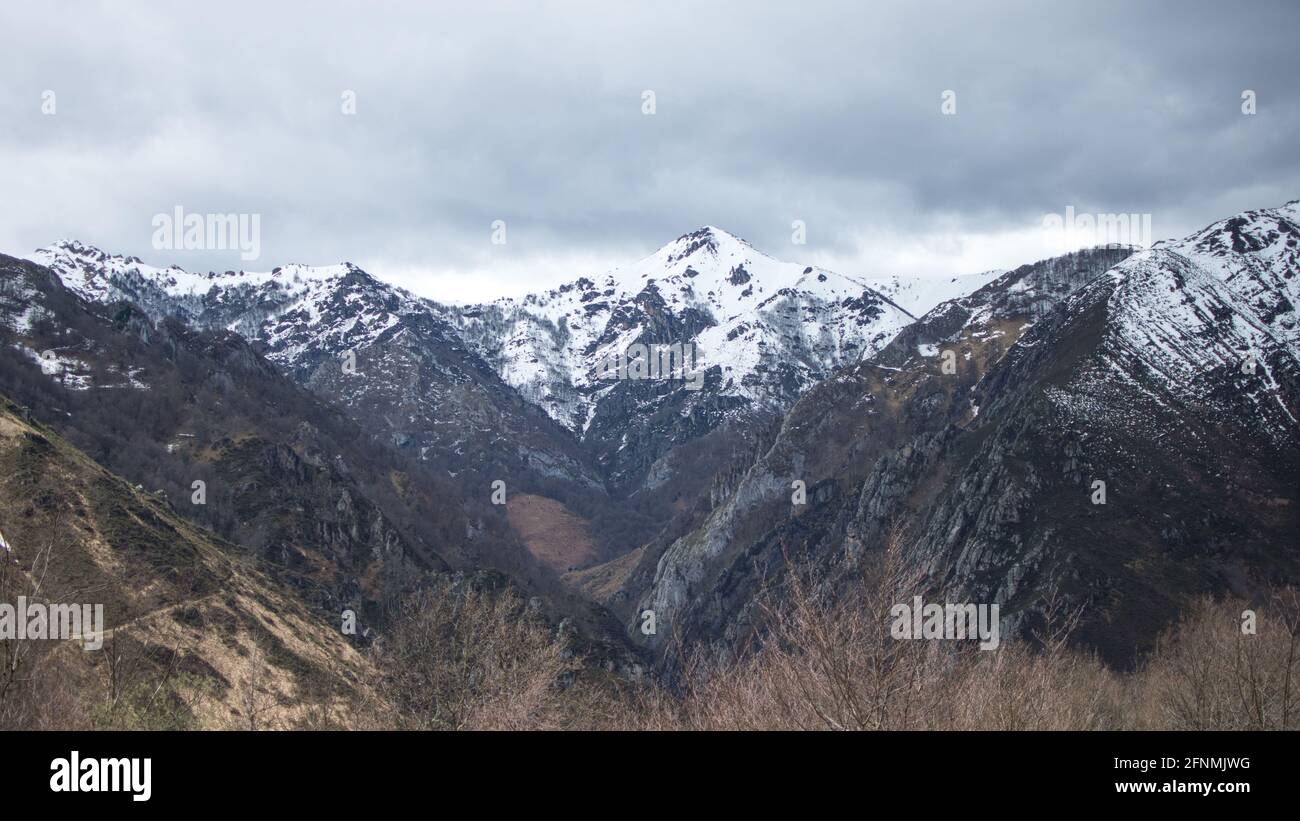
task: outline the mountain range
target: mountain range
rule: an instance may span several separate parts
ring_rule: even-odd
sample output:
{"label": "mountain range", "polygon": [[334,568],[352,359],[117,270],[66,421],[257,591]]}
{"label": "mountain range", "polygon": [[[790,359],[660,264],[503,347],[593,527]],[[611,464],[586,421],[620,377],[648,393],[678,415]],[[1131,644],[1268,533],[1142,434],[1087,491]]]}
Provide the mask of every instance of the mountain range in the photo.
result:
{"label": "mountain range", "polygon": [[[0,318],[6,330],[1,391],[108,470],[162,487],[179,514],[258,555],[289,590],[315,608],[355,607],[379,623],[383,602],[431,575],[491,569],[524,585],[551,614],[605,648],[611,666],[674,665],[681,647],[699,643],[734,650],[756,639],[763,596],[778,595],[792,568],[831,588],[849,583],[886,540],[901,540],[914,584],[937,595],[1000,604],[1010,632],[1027,633],[1046,618],[1043,602],[1058,596],[1081,613],[1079,640],[1118,665],[1131,664],[1192,596],[1300,579],[1295,543],[1300,467],[1300,201],[1237,215],[1151,249],[1093,248],[1008,270],[936,279],[856,278],[773,258],[714,226],[687,233],[636,263],[539,293],[477,305],[449,305],[415,296],[350,264],[197,274],[63,240],[23,260],[0,256]],[[619,378],[607,365],[636,350],[679,349],[687,356],[656,378]],[[196,478],[212,490],[202,510],[183,502]],[[656,612],[657,633],[640,631],[644,610]]]}

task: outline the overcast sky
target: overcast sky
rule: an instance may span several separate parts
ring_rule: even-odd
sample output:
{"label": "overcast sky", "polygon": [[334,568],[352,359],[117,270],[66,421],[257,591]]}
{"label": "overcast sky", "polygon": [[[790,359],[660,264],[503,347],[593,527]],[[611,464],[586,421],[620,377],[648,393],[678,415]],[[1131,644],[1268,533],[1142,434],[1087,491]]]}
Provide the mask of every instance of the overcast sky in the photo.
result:
{"label": "overcast sky", "polygon": [[[1052,213],[1150,213],[1156,238],[1183,235],[1219,217],[1300,198],[1299,2],[936,3],[914,2],[652,2],[296,3],[178,3],[4,3],[0,8],[0,251],[20,255],[61,238],[74,238],[154,263],[220,270],[348,260],[428,297],[472,302],[547,287],[636,259],[704,223],[722,226],[776,257],[858,275],[966,273],[1024,263],[1062,249],[1042,220]],[[155,249],[153,218],[178,206],[190,213],[260,214],[261,257],[245,263],[236,251]],[[806,245],[792,243],[793,221],[806,223]],[[956,114],[941,113],[944,91],[955,91]],[[1255,91],[1256,115],[1241,112],[1246,89]],[[494,220],[506,224],[505,245],[492,243]],[[355,92],[355,115],[342,113],[344,91]],[[645,114],[644,91],[654,91],[654,114]]]}

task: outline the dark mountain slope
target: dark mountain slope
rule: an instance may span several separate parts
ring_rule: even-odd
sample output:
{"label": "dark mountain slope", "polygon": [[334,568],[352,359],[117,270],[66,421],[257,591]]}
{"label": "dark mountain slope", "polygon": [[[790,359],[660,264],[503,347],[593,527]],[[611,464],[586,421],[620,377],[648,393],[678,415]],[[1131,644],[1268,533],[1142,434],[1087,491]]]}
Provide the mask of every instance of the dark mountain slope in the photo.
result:
{"label": "dark mountain slope", "polygon": [[467,469],[484,488],[497,478],[521,489],[536,489],[549,482],[569,485],[581,492],[603,493],[601,480],[579,444],[536,406],[526,402],[462,341],[457,331],[422,300],[380,281],[350,263],[318,267],[287,265],[266,273],[235,272],[195,274],[176,268],[161,269],[72,242],[46,248],[35,255],[83,297],[102,304],[128,299],[156,320],[173,316],[194,329],[232,330],[245,338],[293,380],[340,407],[375,435],[417,460],[468,483]]}
{"label": "dark mountain slope", "polygon": [[[83,302],[46,269],[29,262],[0,257],[0,313],[9,332],[0,352],[1,387],[106,465],[167,498],[174,509],[290,572],[312,600],[336,610],[347,606],[377,617],[379,605],[417,582],[420,574],[445,570],[444,554],[456,563],[491,562],[516,555],[506,528],[498,526],[486,503],[473,515],[450,484],[385,446],[351,420],[290,381],[233,332],[196,332],[169,318],[155,324],[128,302],[96,307]],[[201,496],[196,498],[196,481],[204,483]]]}
{"label": "dark mountain slope", "polygon": [[[787,416],[776,442],[703,526],[642,562],[629,587],[648,583],[639,602],[690,639],[738,642],[748,636],[748,612],[761,585],[779,583],[788,558],[811,563],[826,584],[847,583],[864,552],[878,550],[891,530],[901,530],[916,583],[949,601],[998,602],[1009,630],[1032,626],[1040,616],[1047,589],[1055,585],[1084,613],[1079,637],[1117,663],[1128,664],[1191,595],[1216,589],[1249,592],[1262,583],[1297,579],[1297,454],[1295,350],[1244,298],[1193,260],[1165,251],[1139,253],[1101,276],[1128,252],[1100,250],[1018,269],[971,295],[936,308],[870,361],[845,369],[810,392]],[[791,481],[807,482],[808,506],[791,505]],[[1242,361],[1253,347],[1261,364],[1253,376],[1241,374]],[[1092,504],[1093,481],[1106,481],[1106,505]]]}

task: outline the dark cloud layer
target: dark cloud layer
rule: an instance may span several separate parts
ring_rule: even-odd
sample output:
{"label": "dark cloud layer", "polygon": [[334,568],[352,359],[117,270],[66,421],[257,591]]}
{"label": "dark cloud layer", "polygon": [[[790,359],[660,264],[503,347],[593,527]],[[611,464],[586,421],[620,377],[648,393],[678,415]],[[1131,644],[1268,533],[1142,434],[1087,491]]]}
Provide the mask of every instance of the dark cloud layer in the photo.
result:
{"label": "dark cloud layer", "polygon": [[[953,271],[1015,264],[1042,250],[1041,218],[1065,210],[1152,213],[1157,236],[1181,234],[1222,215],[1300,197],[1298,3],[1277,3],[642,3],[310,4],[226,2],[199,9],[176,3],[6,4],[0,11],[0,249],[18,254],[68,235],[150,260],[201,268],[266,267],[289,261],[324,263],[347,258],[426,294],[464,300],[515,293],[629,260],[700,224],[722,225],[775,255],[861,274]],[[150,220],[177,205],[189,211],[261,213],[262,257],[250,264],[227,252],[155,250]],[[808,224],[808,245],[791,247],[791,222]],[[492,221],[507,222],[507,245],[490,243]],[[957,115],[940,114],[941,93],[956,91]],[[1244,89],[1257,92],[1257,115],[1241,114]],[[356,116],[339,111],[343,90],[356,93]],[[56,115],[40,111],[45,90],[55,92]],[[656,94],[654,116],[641,113],[645,89]]]}

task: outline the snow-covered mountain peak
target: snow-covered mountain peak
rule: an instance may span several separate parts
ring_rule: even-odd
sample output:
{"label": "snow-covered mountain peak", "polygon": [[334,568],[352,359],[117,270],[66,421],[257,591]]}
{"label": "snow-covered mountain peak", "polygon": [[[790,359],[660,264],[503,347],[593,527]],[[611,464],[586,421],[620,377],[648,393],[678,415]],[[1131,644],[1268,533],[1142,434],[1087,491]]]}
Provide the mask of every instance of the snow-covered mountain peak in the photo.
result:
{"label": "snow-covered mountain peak", "polygon": [[755,252],[752,246],[746,241],[722,229],[712,226],[704,226],[699,229],[683,235],[662,247],[649,257],[665,268],[684,261],[688,262],[693,259],[699,261],[706,257],[712,257],[716,259],[741,258]]}
{"label": "snow-covered mountain peak", "polygon": [[36,253],[44,253],[50,255],[62,255],[66,257],[76,257],[90,259],[106,260],[112,258],[123,259],[130,262],[141,262],[137,257],[125,257],[107,252],[97,247],[74,238],[63,238],[42,249],[38,249]]}
{"label": "snow-covered mountain peak", "polygon": [[1264,321],[1292,343],[1300,342],[1300,199],[1279,207],[1247,211],[1214,223],[1182,240],[1157,242],[1155,248],[1173,252],[1192,260],[1228,285],[1247,300]]}
{"label": "snow-covered mountain peak", "polygon": [[[1125,390],[1137,390],[1162,409],[1177,404],[1204,414],[1218,424],[1251,422],[1255,430],[1282,441],[1294,436],[1296,419],[1285,398],[1283,384],[1295,377],[1298,350],[1259,313],[1259,305],[1192,258],[1163,246],[1137,252],[1065,300],[1060,317],[1064,322],[1087,325],[1089,314],[1105,317],[1093,364],[1079,368],[1070,391],[1052,391],[1053,401],[1069,407],[1073,415],[1120,404],[1113,397],[1117,384]],[[1091,310],[1102,303],[1105,307],[1102,315]]]}
{"label": "snow-covered mountain peak", "polygon": [[1300,200],[1294,200],[1280,207],[1246,211],[1214,223],[1182,240],[1156,242],[1155,247],[1170,248],[1181,253],[1187,250],[1217,256],[1225,256],[1230,252],[1240,254],[1249,253],[1269,259],[1277,257],[1289,258],[1293,263],[1300,241]]}
{"label": "snow-covered mountain peak", "polygon": [[136,303],[155,321],[172,316],[196,327],[229,330],[267,345],[267,356],[291,371],[310,370],[317,362],[350,348],[361,349],[398,330],[404,317],[429,316],[430,308],[411,294],[382,282],[350,262],[318,266],[294,263],[263,272],[237,271],[194,273],[175,265],[164,268],[148,265],[137,258],[111,254],[74,240],[65,240],[35,251],[31,259],[52,269],[66,286],[88,300],[104,303],[126,300]]}
{"label": "snow-covered mountain peak", "polygon": [[915,317],[859,280],[816,267],[776,259],[721,228],[705,226],[673,240],[642,259],[593,278],[584,277],[550,291],[463,309],[447,309],[447,316],[505,380],[571,430],[585,431],[610,388],[597,377],[599,363],[637,343],[689,345],[698,368],[715,370],[721,379],[714,391],[734,402],[784,408],[802,389],[839,366],[878,349]]}
{"label": "snow-covered mountain peak", "polygon": [[330,283],[354,273],[369,276],[350,262],[319,266],[296,263],[278,267],[266,272],[234,271],[196,273],[175,265],[160,267],[145,263],[138,257],[113,254],[74,239],[65,239],[34,251],[29,258],[54,270],[66,285],[87,299],[106,302],[115,299],[137,299],[141,288],[154,288],[173,298],[201,297],[216,289],[255,289],[266,285],[289,292],[304,292],[317,283]]}
{"label": "snow-covered mountain peak", "polygon": [[750,278],[749,269],[762,262],[775,262],[772,258],[759,252],[743,240],[721,229],[710,225],[676,238],[649,255],[631,264],[613,269],[603,278],[606,284],[613,287],[621,294],[634,294],[640,291],[652,280],[658,283],[661,291],[677,290],[702,294],[721,291],[726,284],[743,285]]}
{"label": "snow-covered mountain peak", "polygon": [[722,324],[759,308],[778,294],[794,291],[810,293],[824,299],[839,300],[860,295],[867,287],[862,282],[821,269],[779,260],[759,250],[737,236],[714,226],[705,226],[669,242],[651,254],[631,264],[616,268],[592,282],[585,279],[547,295],[530,296],[524,301],[542,308],[553,301],[547,297],[563,293],[569,296],[560,300],[572,316],[574,306],[567,304],[576,299],[588,304],[598,297],[620,302],[634,299],[649,289],[673,311],[696,310]]}
{"label": "snow-covered mountain peak", "polygon": [[31,259],[54,270],[67,286],[85,298],[97,301],[110,301],[124,296],[115,280],[126,277],[159,284],[189,276],[178,267],[161,268],[145,265],[139,258],[112,254],[74,239],[63,239],[49,246],[38,249],[31,255]]}

